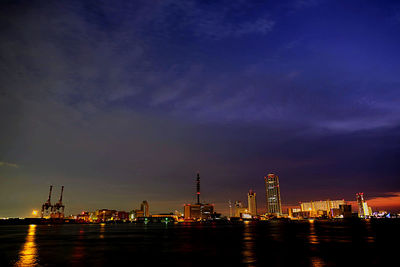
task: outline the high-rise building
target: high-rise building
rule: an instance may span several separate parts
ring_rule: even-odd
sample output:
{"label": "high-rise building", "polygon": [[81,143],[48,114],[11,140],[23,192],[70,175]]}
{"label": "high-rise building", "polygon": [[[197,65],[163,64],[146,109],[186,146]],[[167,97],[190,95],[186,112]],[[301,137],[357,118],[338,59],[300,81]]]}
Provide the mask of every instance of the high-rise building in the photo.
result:
{"label": "high-rise building", "polygon": [[150,216],[149,211],[149,205],[147,201],[145,200],[141,203],[141,207],[140,210],[143,211],[144,217],[148,217]]}
{"label": "high-rise building", "polygon": [[275,174],[271,173],[264,177],[266,189],[266,203],[267,213],[273,215],[280,215],[282,214],[281,203],[280,193],[279,180],[278,176]]}
{"label": "high-rise building", "polygon": [[366,202],[365,201],[363,193],[362,192],[360,193],[356,193],[356,198],[359,209],[359,211],[358,216],[362,218],[366,218],[372,215],[370,213],[371,209],[368,206]]}
{"label": "high-rise building", "polygon": [[249,212],[252,216],[256,216],[257,214],[256,196],[256,193],[251,190],[250,190],[248,194],[248,208]]}

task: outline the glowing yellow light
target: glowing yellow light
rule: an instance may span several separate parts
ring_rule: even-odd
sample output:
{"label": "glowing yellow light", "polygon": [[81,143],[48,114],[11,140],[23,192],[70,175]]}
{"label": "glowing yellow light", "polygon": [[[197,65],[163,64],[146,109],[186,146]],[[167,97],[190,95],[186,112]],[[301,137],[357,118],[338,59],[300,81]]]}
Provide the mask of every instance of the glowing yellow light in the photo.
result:
{"label": "glowing yellow light", "polygon": [[37,210],[33,210],[32,213],[32,215],[36,216],[38,213],[38,211]]}
{"label": "glowing yellow light", "polygon": [[28,232],[25,243],[23,247],[19,253],[19,259],[16,263],[15,266],[36,266],[38,263],[38,256],[36,244],[35,239],[36,229],[36,225],[31,224],[29,227]]}

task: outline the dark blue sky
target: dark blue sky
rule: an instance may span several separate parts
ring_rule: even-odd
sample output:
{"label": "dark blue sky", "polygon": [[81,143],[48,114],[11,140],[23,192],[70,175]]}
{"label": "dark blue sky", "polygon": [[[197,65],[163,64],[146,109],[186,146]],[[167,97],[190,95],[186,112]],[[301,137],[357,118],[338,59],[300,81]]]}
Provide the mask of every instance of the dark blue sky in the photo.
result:
{"label": "dark blue sky", "polygon": [[248,189],[256,190],[260,209],[265,205],[263,177],[266,172],[275,172],[280,176],[283,203],[293,205],[300,201],[339,198],[353,201],[355,192],[364,191],[367,198],[397,196],[400,191],[400,29],[400,1],[339,1],[317,0],[267,1],[70,1],[2,1],[0,8],[0,216],[24,216],[46,200],[48,185],[65,186],[65,202],[70,213],[101,208],[128,210],[136,208],[143,199],[149,200],[152,212],[163,212],[181,209],[181,204],[194,201],[194,182],[197,169],[201,174],[204,199],[215,204],[218,210],[226,213],[228,200],[245,200]]}

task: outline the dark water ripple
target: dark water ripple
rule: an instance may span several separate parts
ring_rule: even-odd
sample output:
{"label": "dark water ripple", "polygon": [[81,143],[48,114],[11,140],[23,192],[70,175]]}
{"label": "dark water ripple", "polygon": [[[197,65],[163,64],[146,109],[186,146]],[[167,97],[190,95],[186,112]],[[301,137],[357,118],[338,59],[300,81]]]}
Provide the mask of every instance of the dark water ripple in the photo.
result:
{"label": "dark water ripple", "polygon": [[360,221],[344,222],[300,221],[285,222],[275,221],[230,225],[202,224],[142,225],[129,224],[105,225],[7,225],[0,226],[0,266],[117,266],[122,265],[173,266],[382,266],[387,264],[397,266],[399,249],[400,220],[378,220],[370,222]]}

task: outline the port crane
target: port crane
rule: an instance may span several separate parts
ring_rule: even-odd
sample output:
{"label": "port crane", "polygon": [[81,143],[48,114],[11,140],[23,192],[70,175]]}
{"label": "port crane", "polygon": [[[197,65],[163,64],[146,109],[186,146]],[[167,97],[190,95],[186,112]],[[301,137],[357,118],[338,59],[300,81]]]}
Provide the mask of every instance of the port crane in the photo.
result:
{"label": "port crane", "polygon": [[50,211],[51,214],[53,208],[51,204],[51,199],[52,187],[54,186],[50,185],[50,187],[48,199],[42,206],[41,213],[41,218],[43,218],[46,214],[48,217]]}
{"label": "port crane", "polygon": [[65,207],[62,202],[64,186],[62,186],[61,191],[60,197],[59,201],[55,204],[53,205],[52,210],[52,218],[63,218],[64,216],[64,209]]}

